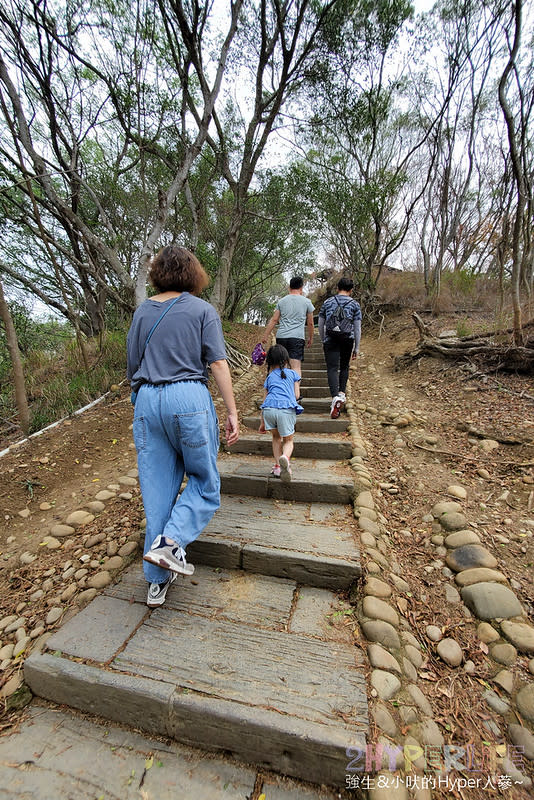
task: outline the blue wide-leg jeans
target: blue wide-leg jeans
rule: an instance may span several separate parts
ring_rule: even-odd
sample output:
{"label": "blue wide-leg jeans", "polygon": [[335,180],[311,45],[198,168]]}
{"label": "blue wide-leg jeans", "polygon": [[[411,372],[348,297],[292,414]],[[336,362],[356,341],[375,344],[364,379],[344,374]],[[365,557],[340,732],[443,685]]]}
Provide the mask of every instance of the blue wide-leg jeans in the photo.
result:
{"label": "blue wide-leg jeans", "polygon": [[[213,403],[206,385],[198,381],[184,381],[160,385],[145,384],[140,387],[134,408],[133,436],[137,452],[139,479],[146,519],[144,553],[150,549],[155,538],[161,533],[184,548],[198,537],[220,505],[220,478],[216,464],[219,446],[219,427]],[[144,575],[148,582],[161,583],[167,579],[168,571],[143,560]],[[178,495],[185,474],[187,482],[182,492]]]}

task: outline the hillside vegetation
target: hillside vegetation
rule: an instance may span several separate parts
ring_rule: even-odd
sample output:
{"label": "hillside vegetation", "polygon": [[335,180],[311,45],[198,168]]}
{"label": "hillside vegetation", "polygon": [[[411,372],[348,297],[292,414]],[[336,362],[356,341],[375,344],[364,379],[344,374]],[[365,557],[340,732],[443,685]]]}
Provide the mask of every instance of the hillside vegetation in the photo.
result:
{"label": "hillside vegetation", "polygon": [[[109,392],[118,398],[130,392],[126,380],[126,344],[127,326],[105,332],[101,337],[87,341],[91,369],[86,370],[72,331],[68,325],[49,322],[35,322],[19,313],[16,323],[20,336],[24,372],[30,412],[30,435],[80,409]],[[18,420],[10,359],[2,330],[0,332],[0,450],[22,436]],[[224,322],[225,337],[228,345],[244,355],[249,355],[258,338],[258,326],[245,323]]]}

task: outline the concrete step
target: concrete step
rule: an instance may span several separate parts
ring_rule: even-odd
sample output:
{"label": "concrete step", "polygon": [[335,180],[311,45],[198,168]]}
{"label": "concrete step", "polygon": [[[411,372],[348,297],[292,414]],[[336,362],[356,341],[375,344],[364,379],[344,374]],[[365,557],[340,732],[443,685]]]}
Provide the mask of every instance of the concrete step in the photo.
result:
{"label": "concrete step", "polygon": [[347,621],[353,610],[330,591],[305,587],[298,590],[295,581],[200,566],[192,577],[178,579],[169,591],[165,606],[151,611],[145,606],[146,586],[137,565],[123,574],[122,581],[95,599],[47,640],[45,653],[34,653],[25,661],[24,674],[29,687],[37,696],[186,744],[231,754],[245,761],[295,777],[332,786],[345,786],[348,747],[364,748],[368,725],[366,687],[362,653],[354,645]]}
{"label": "concrete step", "polygon": [[[305,412],[297,417],[295,429],[297,433],[341,433],[347,430],[349,422],[347,414],[342,411],[340,417],[334,420],[328,415],[311,414]],[[244,416],[242,422],[245,427],[257,430],[260,422],[259,413],[255,415]]]}
{"label": "concrete step", "polygon": [[322,414],[329,415],[331,407],[331,403],[332,399],[328,393],[322,395],[324,396],[318,398],[306,397],[303,398],[301,403],[305,410],[305,414]]}
{"label": "concrete step", "polygon": [[222,453],[219,458],[218,465],[221,481],[221,490],[224,494],[241,495],[288,500],[299,502],[311,502],[319,497],[323,503],[347,504],[352,501],[354,489],[353,481],[341,462],[315,459],[291,459],[293,477],[289,483],[285,483],[270,474],[272,459],[259,460],[254,456],[226,454]]}
{"label": "concrete step", "polygon": [[[338,461],[350,459],[352,454],[350,442],[344,434],[300,434],[295,444],[295,452],[299,458],[323,458]],[[270,434],[259,434],[243,429],[238,442],[228,449],[230,453],[242,453],[250,455],[272,456],[272,439]],[[327,399],[327,410],[330,410],[330,399]],[[307,400],[306,409],[311,401]]]}
{"label": "concrete step", "polygon": [[303,384],[306,382],[312,383],[320,385],[325,381],[327,382],[327,376],[326,367],[320,368],[312,368],[307,366],[302,368],[301,375]]}
{"label": "concrete step", "polygon": [[221,507],[200,537],[187,548],[187,556],[191,563],[231,569],[241,569],[265,575],[291,578],[306,585],[331,589],[348,589],[361,575],[360,555],[352,534],[350,509],[318,503],[286,503],[265,499],[223,495]]}
{"label": "concrete step", "polygon": [[328,380],[325,374],[324,378],[303,378],[301,384],[301,390],[305,389],[307,386],[311,387],[315,387],[322,390],[322,397],[326,397],[330,395],[330,390],[328,386]]}
{"label": "concrete step", "polygon": [[[4,732],[0,740],[0,788],[0,799],[5,800],[90,800],[97,798],[109,800],[209,800],[243,800],[262,790],[270,800],[336,800],[339,792],[272,775],[263,775],[253,768],[221,756],[217,756],[164,739],[146,736],[113,723],[74,711],[34,702],[24,710],[24,718]],[[147,762],[151,760],[154,768],[147,769]]]}
{"label": "concrete step", "polygon": [[317,377],[302,376],[301,388],[308,386],[314,386],[321,387],[326,395],[330,394],[329,390],[329,386],[326,374],[325,372],[323,376]]}
{"label": "concrete step", "polygon": [[[301,402],[306,414],[319,415],[330,415],[331,399],[327,389],[323,388],[319,396],[314,397],[310,395],[305,395],[303,390],[303,395]],[[258,400],[256,404],[259,411],[262,401]]]}
{"label": "concrete step", "polygon": [[310,397],[311,398],[327,398],[331,399],[330,394],[328,387],[328,384],[322,385],[316,385],[305,383],[303,383],[301,387],[301,396],[304,398]]}

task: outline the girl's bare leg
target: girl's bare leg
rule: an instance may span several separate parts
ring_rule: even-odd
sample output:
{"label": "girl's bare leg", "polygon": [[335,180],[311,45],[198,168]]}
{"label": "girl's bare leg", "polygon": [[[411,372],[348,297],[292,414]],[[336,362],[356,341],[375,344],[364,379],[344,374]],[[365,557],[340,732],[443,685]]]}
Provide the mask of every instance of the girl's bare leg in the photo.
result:
{"label": "girl's bare leg", "polygon": [[[281,441],[281,454],[285,455],[289,460],[291,456],[294,448],[293,435],[284,437]],[[274,449],[274,443],[273,445],[273,451]]]}
{"label": "girl's bare leg", "polygon": [[271,430],[272,436],[272,447],[275,464],[279,465],[279,459],[282,452],[282,440],[276,428]]}
{"label": "girl's bare leg", "polygon": [[299,377],[301,374],[301,361],[296,359],[291,359],[290,357],[290,367],[294,370],[299,374]]}

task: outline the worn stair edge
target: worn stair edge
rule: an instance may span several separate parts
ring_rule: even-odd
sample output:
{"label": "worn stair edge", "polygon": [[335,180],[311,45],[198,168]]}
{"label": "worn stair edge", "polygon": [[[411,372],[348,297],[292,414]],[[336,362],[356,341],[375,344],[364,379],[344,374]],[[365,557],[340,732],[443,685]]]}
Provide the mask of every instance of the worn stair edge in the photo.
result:
{"label": "worn stair edge", "polygon": [[329,416],[332,398],[328,395],[324,396],[320,398],[302,398],[302,404],[305,410],[305,413],[314,414],[328,414]]}
{"label": "worn stair edge", "polygon": [[329,386],[328,382],[326,378],[322,378],[311,376],[302,376],[301,392],[305,392],[306,387],[317,387],[323,390],[323,396],[330,396]]}
{"label": "worn stair edge", "polygon": [[311,385],[303,385],[301,388],[301,395],[302,399],[311,398],[319,398],[332,400],[331,399],[330,393],[327,385],[323,386],[310,384]]}
{"label": "worn stair edge", "polygon": [[24,667],[25,680],[34,694],[53,702],[70,706],[154,734],[168,736],[182,743],[215,751],[226,751],[245,761],[294,777],[331,786],[345,786],[348,747],[364,748],[367,729],[360,731],[340,731],[312,721],[299,719],[257,707],[243,706],[231,701],[208,697],[190,692],[186,694],[177,691],[173,685],[141,677],[105,670],[46,653],[34,653],[26,661]]}
{"label": "worn stair edge", "polygon": [[[350,459],[352,452],[351,443],[347,441],[339,441],[323,438],[301,438],[295,444],[295,453],[300,458],[323,458],[327,460],[341,461]],[[237,443],[225,449],[230,453],[236,453],[267,456],[272,457],[272,440],[264,434],[246,434],[240,436]]]}
{"label": "worn stair edge", "polygon": [[[348,415],[342,413],[338,419],[332,419],[328,416],[322,416],[303,413],[297,417],[295,428],[297,432],[324,433],[338,433],[347,430],[349,423]],[[245,427],[253,429],[258,429],[260,421],[259,414],[252,416],[244,416],[242,422]]]}
{"label": "worn stair edge", "polygon": [[[311,480],[304,480],[294,476],[290,483],[284,483],[280,480],[241,474],[224,474],[222,466],[220,470],[221,482],[221,491],[226,494],[244,495],[282,500],[290,500],[296,502],[311,502],[318,499],[318,483]],[[352,502],[354,494],[354,484],[343,483],[339,481],[330,483],[321,482],[320,489],[321,503],[348,504]]]}
{"label": "worn stair edge", "polygon": [[317,554],[288,550],[282,550],[250,544],[243,544],[208,536],[202,536],[188,546],[188,558],[191,562],[227,569],[243,569],[249,572],[276,577],[289,578],[305,585],[333,590],[349,589],[353,583],[362,576],[360,560],[339,559]]}
{"label": "worn stair edge", "polygon": [[333,590],[350,588],[353,583],[361,577],[362,572],[360,563],[356,561],[343,560],[292,551],[277,551],[257,545],[246,545],[243,549],[243,569],[277,577],[291,578],[302,584],[322,588],[327,588]]}

